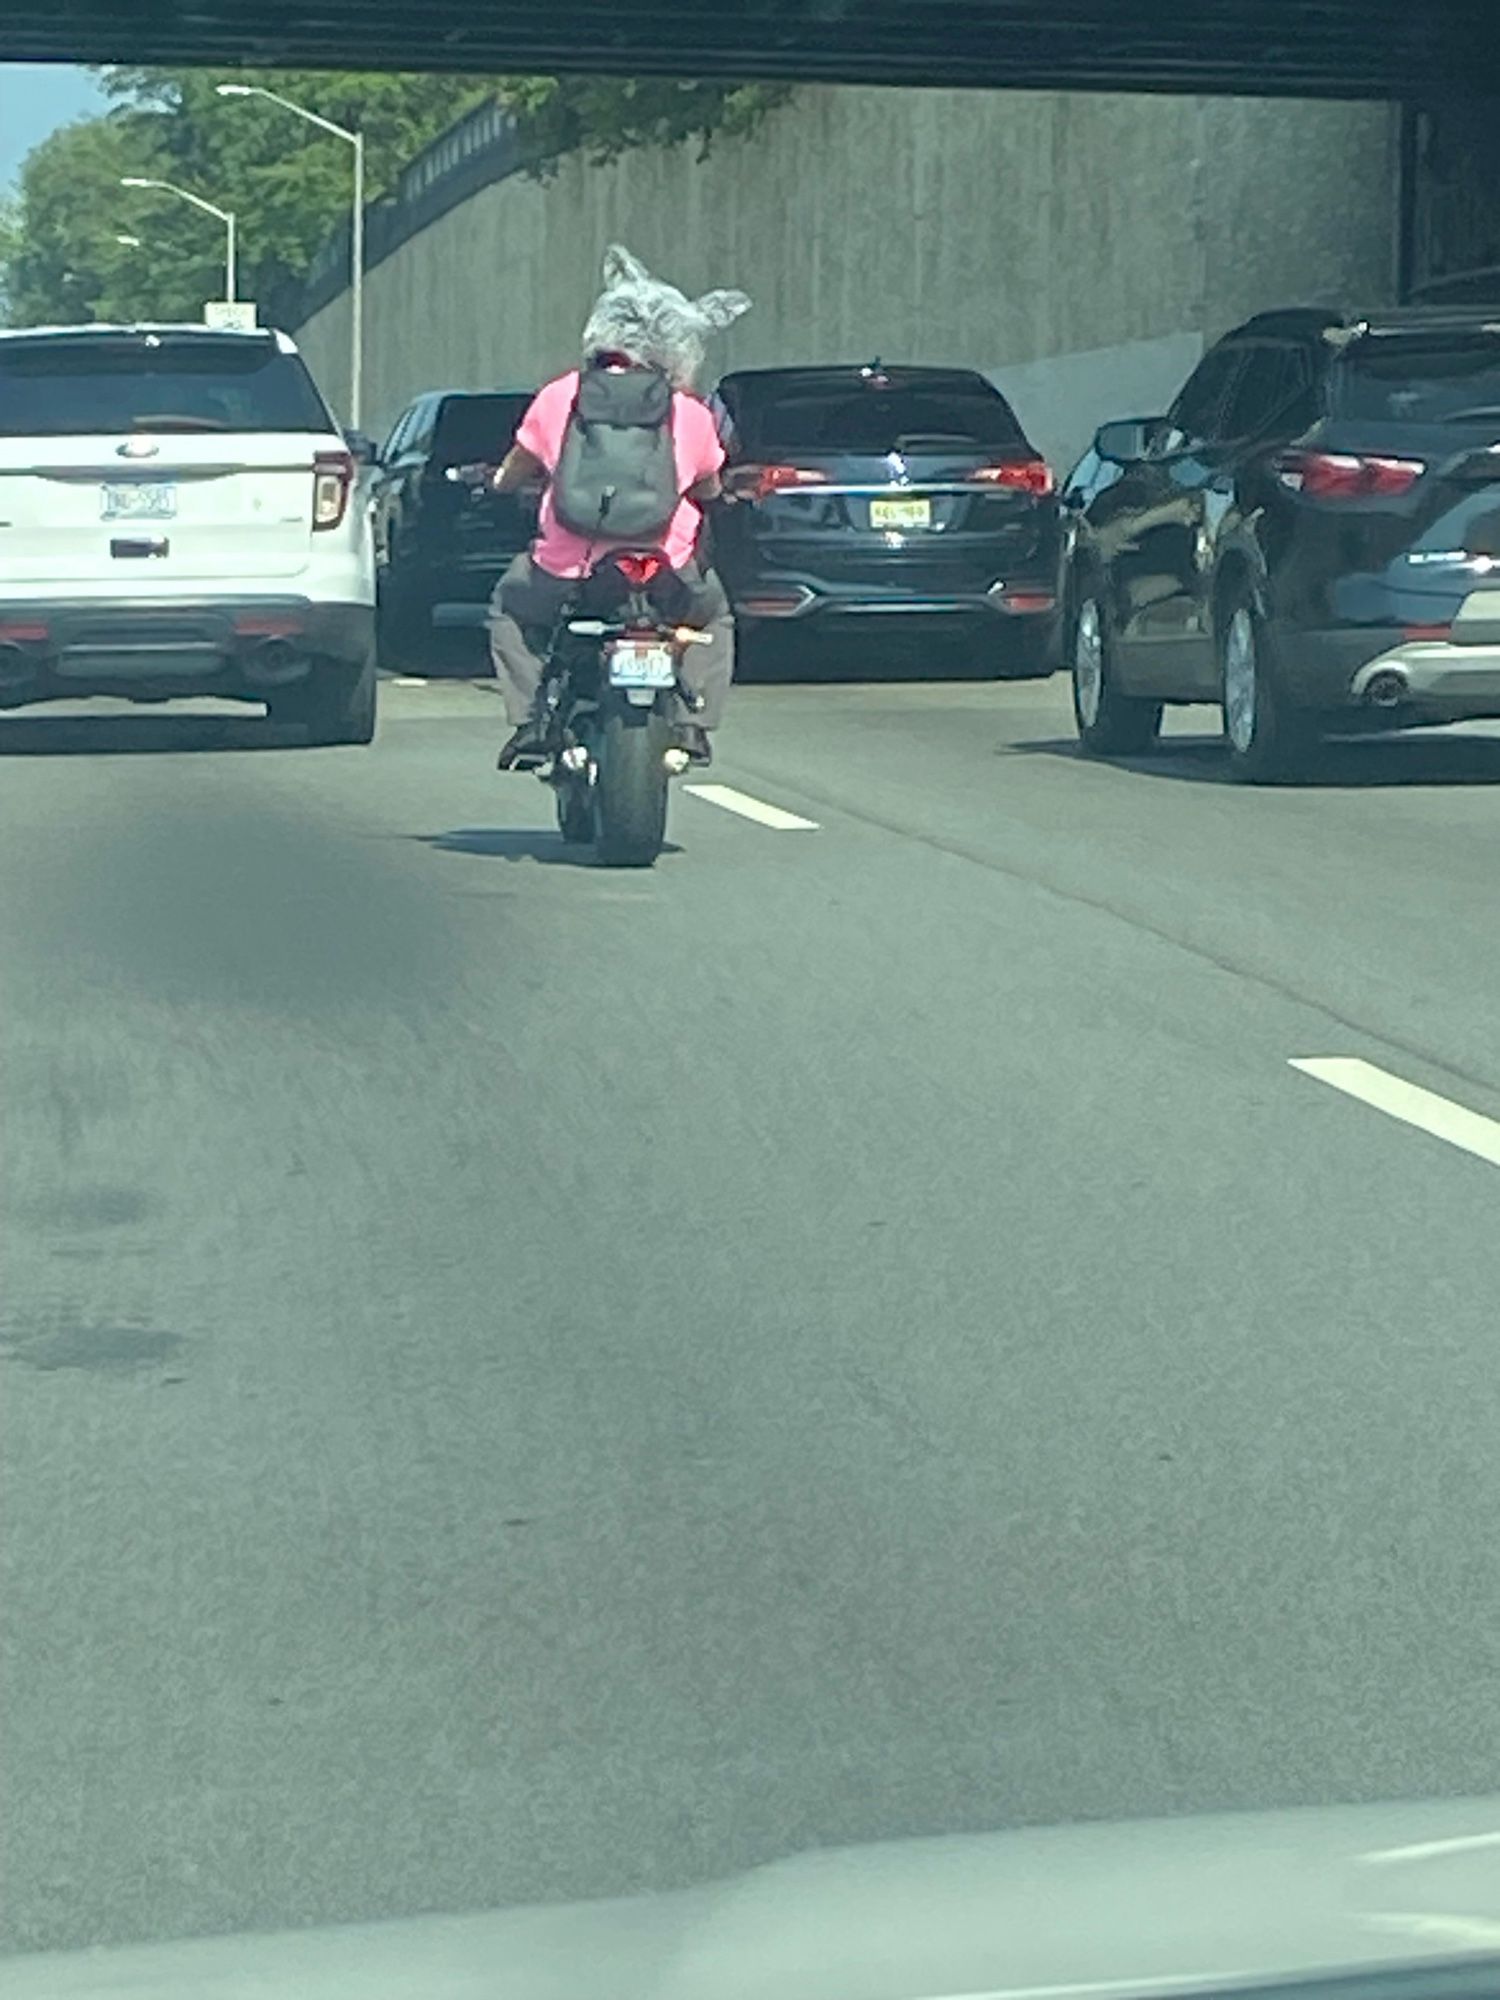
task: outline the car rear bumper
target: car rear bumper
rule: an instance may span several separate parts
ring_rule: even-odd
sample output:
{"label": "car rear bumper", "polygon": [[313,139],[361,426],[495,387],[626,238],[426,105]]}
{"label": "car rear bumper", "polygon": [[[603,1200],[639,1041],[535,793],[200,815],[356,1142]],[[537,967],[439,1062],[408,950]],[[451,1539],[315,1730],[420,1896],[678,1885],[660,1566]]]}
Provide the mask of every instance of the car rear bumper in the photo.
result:
{"label": "car rear bumper", "polygon": [[744,582],[730,594],[737,614],[756,619],[811,620],[862,616],[983,617],[1021,621],[1054,616],[1059,606],[1055,582],[1047,578],[998,580],[986,586],[958,588],[915,584],[882,585],[792,574],[766,575]]}
{"label": "car rear bumper", "polygon": [[362,603],[316,603],[294,596],[249,596],[239,599],[87,599],[9,602],[0,596],[0,706],[102,693],[158,698],[207,694],[254,700],[306,678],[320,660],[358,665],[370,656],[374,642],[374,608]]}
{"label": "car rear bumper", "polygon": [[1500,625],[1456,621],[1451,628],[1352,628],[1314,632],[1287,631],[1279,635],[1279,652],[1284,663],[1288,693],[1299,706],[1326,713],[1351,712],[1371,720],[1437,722],[1500,717]]}

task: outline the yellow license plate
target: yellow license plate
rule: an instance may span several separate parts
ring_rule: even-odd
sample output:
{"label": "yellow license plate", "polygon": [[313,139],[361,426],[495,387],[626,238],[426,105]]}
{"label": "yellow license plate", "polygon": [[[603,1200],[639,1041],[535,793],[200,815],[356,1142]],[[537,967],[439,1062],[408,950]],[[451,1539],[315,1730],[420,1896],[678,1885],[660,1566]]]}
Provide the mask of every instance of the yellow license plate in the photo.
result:
{"label": "yellow license plate", "polygon": [[898,530],[923,529],[931,527],[931,501],[927,498],[883,498],[870,501],[870,524],[873,529]]}

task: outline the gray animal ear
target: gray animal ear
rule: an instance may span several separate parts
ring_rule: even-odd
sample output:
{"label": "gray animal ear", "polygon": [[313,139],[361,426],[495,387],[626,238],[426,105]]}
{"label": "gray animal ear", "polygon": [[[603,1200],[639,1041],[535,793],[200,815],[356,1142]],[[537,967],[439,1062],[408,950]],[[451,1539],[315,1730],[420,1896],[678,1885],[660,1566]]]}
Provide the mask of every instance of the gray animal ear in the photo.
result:
{"label": "gray animal ear", "polygon": [[726,328],[750,309],[753,301],[742,291],[721,289],[707,292],[695,301],[696,308],[711,328],[718,331]]}
{"label": "gray animal ear", "polygon": [[606,250],[603,262],[603,280],[606,289],[616,289],[630,283],[638,283],[649,279],[649,273],[643,263],[621,244],[610,244]]}

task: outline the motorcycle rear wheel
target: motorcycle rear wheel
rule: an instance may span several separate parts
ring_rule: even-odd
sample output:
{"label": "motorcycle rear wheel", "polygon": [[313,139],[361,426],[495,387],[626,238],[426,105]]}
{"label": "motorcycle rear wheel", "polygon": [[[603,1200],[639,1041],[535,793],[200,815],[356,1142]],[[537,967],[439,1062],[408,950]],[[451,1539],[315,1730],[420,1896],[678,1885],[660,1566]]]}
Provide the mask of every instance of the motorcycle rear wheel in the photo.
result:
{"label": "motorcycle rear wheel", "polygon": [[613,703],[603,717],[597,749],[598,768],[593,801],[597,858],[606,866],[650,867],[664,845],[669,787],[665,759],[671,740],[669,722],[654,708],[648,709]]}

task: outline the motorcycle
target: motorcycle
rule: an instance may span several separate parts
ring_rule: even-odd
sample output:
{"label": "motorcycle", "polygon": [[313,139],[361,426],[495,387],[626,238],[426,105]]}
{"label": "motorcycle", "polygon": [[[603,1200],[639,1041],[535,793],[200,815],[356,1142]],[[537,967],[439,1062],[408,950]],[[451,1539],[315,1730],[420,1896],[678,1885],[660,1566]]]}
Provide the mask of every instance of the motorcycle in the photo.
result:
{"label": "motorcycle", "polygon": [[538,773],[555,791],[559,829],[567,843],[593,846],[599,860],[609,866],[650,867],[665,843],[669,780],[689,768],[689,754],[674,743],[673,713],[678,707],[695,714],[703,704],[682,681],[682,664],[689,646],[712,644],[710,635],[688,624],[693,594],[660,550],[616,550],[601,556],[559,618],[546,659],[541,694],[545,756]]}

